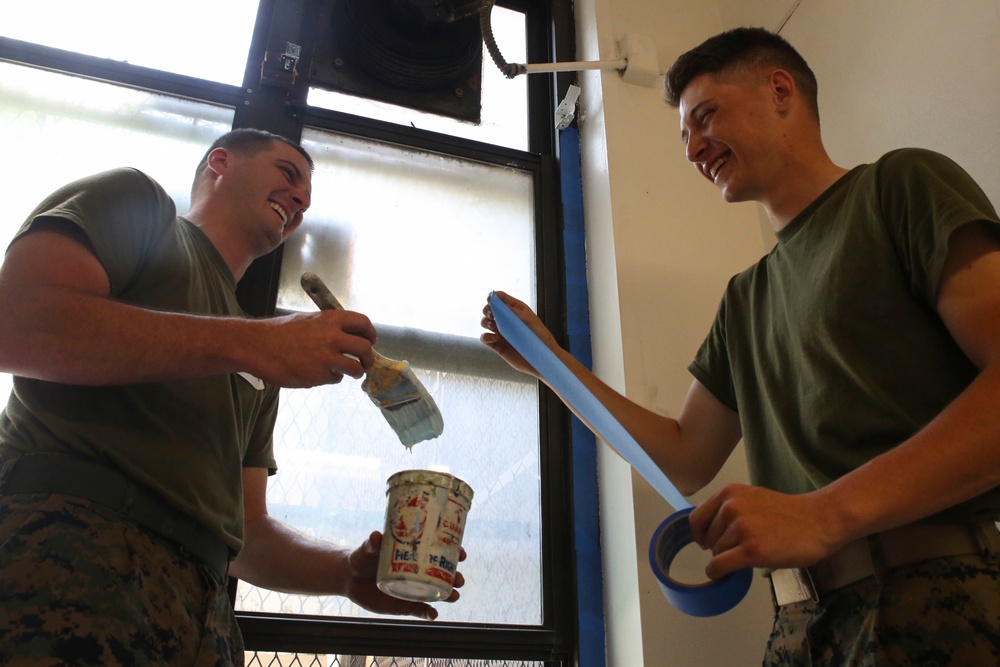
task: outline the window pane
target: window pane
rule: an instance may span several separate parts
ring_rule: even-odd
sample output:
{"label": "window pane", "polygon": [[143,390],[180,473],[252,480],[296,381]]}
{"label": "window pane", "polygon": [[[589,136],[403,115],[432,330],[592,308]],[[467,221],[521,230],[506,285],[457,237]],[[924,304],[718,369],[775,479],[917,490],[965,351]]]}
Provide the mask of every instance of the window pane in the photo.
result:
{"label": "window pane", "polygon": [[[4,205],[6,213],[0,221],[0,243],[4,252],[11,238],[36,205],[55,188],[81,177],[115,167],[131,166],[144,171],[160,182],[174,200],[180,213],[187,210],[191,183],[197,163],[212,141],[231,127],[233,110],[4,63],[0,63],[0,140],[8,167],[4,176]],[[0,373],[0,395],[6,397],[10,390],[10,376]]]}
{"label": "window pane", "polygon": [[[367,313],[377,325],[383,354],[408,360],[440,408],[445,424],[443,436],[405,449],[378,410],[360,390],[360,382],[347,378],[340,385],[283,392],[275,443],[280,472],[269,481],[269,512],[313,534],[351,549],[362,542],[372,529],[383,529],[386,478],[402,469],[442,469],[467,481],[475,492],[463,542],[469,558],[460,568],[468,581],[457,604],[437,604],[442,620],[518,624],[541,623],[540,494],[538,395],[536,382],[514,372],[478,341],[480,312],[491,287],[502,284],[533,304],[534,286],[533,175],[512,169],[489,166],[337,135],[307,132],[304,143],[317,162],[309,219],[285,246],[278,306],[286,309],[315,310],[297,282],[303,270],[319,274],[345,307]],[[297,598],[240,585],[239,610],[358,616],[369,614],[338,598]]]}
{"label": "window pane", "polygon": [[298,283],[303,270],[319,274],[344,306],[364,312],[376,322],[478,339],[481,330],[479,313],[490,291],[499,286],[534,305],[535,281],[533,175],[522,171],[416,151],[364,139],[306,131],[303,143],[316,160],[312,205],[301,228],[285,244],[278,306],[298,310],[315,309]]}
{"label": "window pane", "polygon": [[[526,75],[508,80],[495,65],[484,47],[483,54],[482,91],[482,113],[480,125],[315,87],[310,89],[308,103],[314,106],[387,121],[520,150],[528,150],[527,93]],[[491,15],[492,29],[497,45],[507,62],[525,63],[526,59],[526,25],[524,13],[494,6]]]}
{"label": "window pane", "polygon": [[162,3],[139,2],[132,0],[34,0],[30,2],[5,2],[0,32],[4,36],[57,48],[233,85],[241,86],[259,0],[174,0]]}

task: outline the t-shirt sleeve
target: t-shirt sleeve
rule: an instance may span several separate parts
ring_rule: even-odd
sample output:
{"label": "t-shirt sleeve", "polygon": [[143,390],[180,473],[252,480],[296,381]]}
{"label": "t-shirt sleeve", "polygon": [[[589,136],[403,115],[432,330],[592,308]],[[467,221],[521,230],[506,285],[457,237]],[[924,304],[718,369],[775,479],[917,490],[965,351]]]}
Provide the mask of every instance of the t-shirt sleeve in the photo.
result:
{"label": "t-shirt sleeve", "polygon": [[[734,411],[738,411],[734,382],[731,370],[727,345],[726,317],[727,297],[724,296],[719,306],[713,325],[688,368],[689,372],[721,402]],[[730,290],[733,284],[731,280]]]}
{"label": "t-shirt sleeve", "polygon": [[968,173],[946,156],[923,149],[904,149],[887,154],[880,162],[878,178],[882,216],[896,253],[908,278],[912,293],[933,308],[936,303],[941,275],[947,256],[949,238],[954,231],[969,222],[984,221],[999,225],[996,211],[986,195]]}
{"label": "t-shirt sleeve", "polygon": [[264,390],[263,397],[252,424],[247,450],[243,458],[243,468],[267,468],[270,475],[277,473],[277,465],[273,450],[273,435],[276,422],[279,400],[279,391],[277,387],[267,384]]}
{"label": "t-shirt sleeve", "polygon": [[83,178],[66,185],[52,193],[30,214],[15,236],[12,243],[25,234],[39,221],[57,219],[67,221],[77,226],[86,234],[97,257],[104,267],[110,281],[112,295],[117,296],[124,292],[135,278],[144,260],[152,250],[166,227],[174,221],[176,214],[174,203],[160,185],[140,171],[128,167],[104,172]]}

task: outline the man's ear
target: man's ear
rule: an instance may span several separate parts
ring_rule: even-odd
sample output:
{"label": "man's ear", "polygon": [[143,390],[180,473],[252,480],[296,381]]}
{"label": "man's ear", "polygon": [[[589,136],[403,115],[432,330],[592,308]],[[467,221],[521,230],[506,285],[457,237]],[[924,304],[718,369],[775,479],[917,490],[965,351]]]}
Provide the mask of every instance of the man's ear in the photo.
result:
{"label": "man's ear", "polygon": [[791,108],[791,104],[793,100],[797,95],[797,87],[794,79],[790,73],[782,69],[776,69],[769,75],[768,82],[771,92],[773,101],[778,112],[783,115]]}
{"label": "man's ear", "polygon": [[231,153],[225,148],[219,147],[212,150],[207,157],[207,168],[218,175],[222,175],[229,168],[232,157]]}

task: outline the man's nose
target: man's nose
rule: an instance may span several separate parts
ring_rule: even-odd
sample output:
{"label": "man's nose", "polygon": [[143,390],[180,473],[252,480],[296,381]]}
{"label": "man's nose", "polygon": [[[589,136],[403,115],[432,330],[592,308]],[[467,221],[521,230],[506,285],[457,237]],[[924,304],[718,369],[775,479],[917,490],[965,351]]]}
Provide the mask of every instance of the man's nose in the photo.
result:
{"label": "man's nose", "polygon": [[705,143],[699,133],[691,133],[685,146],[685,150],[686,158],[692,162],[698,162],[705,146]]}
{"label": "man's nose", "polygon": [[298,189],[292,193],[292,198],[295,203],[304,210],[308,208],[311,202],[310,193],[303,189]]}

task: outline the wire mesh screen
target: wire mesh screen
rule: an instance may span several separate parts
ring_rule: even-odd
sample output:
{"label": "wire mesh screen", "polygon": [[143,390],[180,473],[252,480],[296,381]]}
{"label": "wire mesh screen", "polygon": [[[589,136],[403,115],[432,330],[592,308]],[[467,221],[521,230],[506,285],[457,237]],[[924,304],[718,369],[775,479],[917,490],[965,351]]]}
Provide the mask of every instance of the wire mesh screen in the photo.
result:
{"label": "wire mesh screen", "polygon": [[431,658],[385,657],[346,655],[322,655],[298,653],[283,653],[247,652],[246,657],[246,667],[543,667],[545,663],[507,660],[478,660],[455,658]]}
{"label": "wire mesh screen", "polygon": [[[444,435],[405,450],[383,417],[354,381],[346,380],[341,385],[284,392],[276,432],[276,454],[280,471],[268,481],[269,513],[308,534],[352,550],[374,530],[383,529],[387,477],[402,469],[435,469],[453,472],[471,485],[475,494],[462,541],[469,558],[459,566],[467,582],[457,603],[437,605],[441,620],[519,624],[540,624],[541,612],[539,463],[537,445],[538,424],[535,418],[510,420],[509,414],[537,415],[537,385],[451,373],[417,370],[417,376],[434,396],[446,423]],[[344,598],[288,595],[239,583],[237,610],[332,616],[367,617],[373,616]]]}
{"label": "wire mesh screen", "polygon": [[[540,431],[537,382],[515,371],[479,342],[481,311],[492,288],[505,289],[534,305],[535,273],[534,173],[349,136],[306,130],[303,142],[316,161],[312,202],[307,219],[284,245],[277,306],[289,310],[316,310],[299,283],[304,270],[318,274],[346,309],[361,311],[377,325],[379,353],[409,362],[441,411],[444,434],[407,450],[356,381],[347,377],[340,385],[283,391],[274,443],[279,472],[268,481],[268,513],[314,536],[351,550],[384,525],[386,481],[395,472],[418,469],[448,472],[467,482],[475,492],[462,540],[469,557],[459,568],[467,582],[457,603],[436,605],[440,620],[497,624],[538,625],[542,620]],[[344,599],[300,597],[256,589],[240,583],[237,610],[367,618],[370,614]]]}

